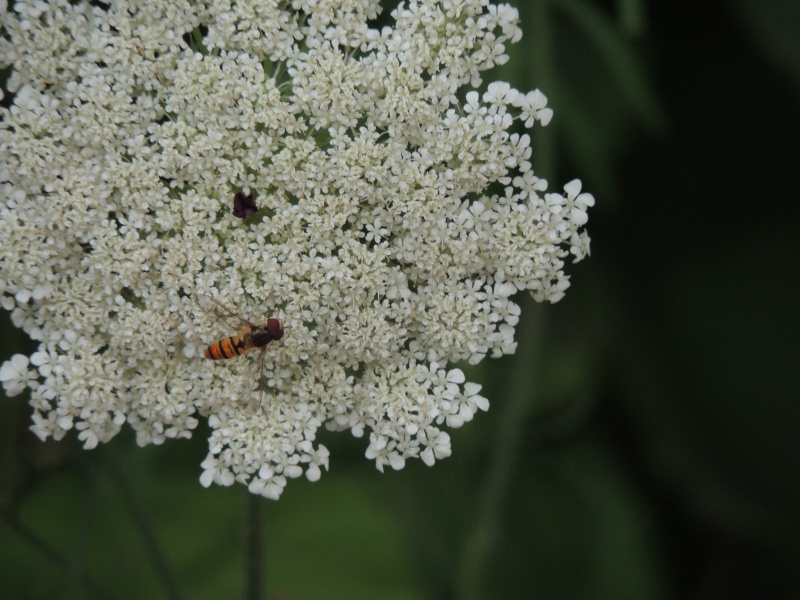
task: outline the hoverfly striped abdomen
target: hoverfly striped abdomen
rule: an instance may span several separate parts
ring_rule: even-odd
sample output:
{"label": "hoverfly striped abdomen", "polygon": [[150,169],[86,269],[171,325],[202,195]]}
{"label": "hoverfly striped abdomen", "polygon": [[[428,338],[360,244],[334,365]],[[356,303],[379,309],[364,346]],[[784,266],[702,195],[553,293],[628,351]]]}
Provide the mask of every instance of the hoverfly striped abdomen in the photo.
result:
{"label": "hoverfly striped abdomen", "polygon": [[207,359],[218,360],[233,358],[246,353],[254,349],[265,347],[270,341],[282,339],[283,335],[282,323],[277,319],[271,318],[263,325],[249,325],[241,330],[239,334],[213,343],[206,348],[204,354]]}
{"label": "hoverfly striped abdomen", "polygon": [[243,336],[236,335],[213,343],[206,348],[204,354],[206,359],[219,360],[232,358],[245,353],[249,350],[246,346]]}

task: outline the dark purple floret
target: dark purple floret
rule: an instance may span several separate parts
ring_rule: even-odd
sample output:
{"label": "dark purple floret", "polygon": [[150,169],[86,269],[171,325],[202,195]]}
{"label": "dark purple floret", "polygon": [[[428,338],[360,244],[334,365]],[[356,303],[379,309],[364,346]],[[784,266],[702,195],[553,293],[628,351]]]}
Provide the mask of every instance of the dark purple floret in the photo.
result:
{"label": "dark purple floret", "polygon": [[244,218],[256,213],[258,209],[253,199],[252,195],[245,195],[240,192],[235,194],[234,200],[233,215],[238,218]]}

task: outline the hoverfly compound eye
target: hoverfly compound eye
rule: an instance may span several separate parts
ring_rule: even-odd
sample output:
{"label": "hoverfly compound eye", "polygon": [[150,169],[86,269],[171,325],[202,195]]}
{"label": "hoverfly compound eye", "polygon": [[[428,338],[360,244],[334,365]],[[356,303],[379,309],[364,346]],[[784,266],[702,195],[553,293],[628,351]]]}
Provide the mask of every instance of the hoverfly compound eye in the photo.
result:
{"label": "hoverfly compound eye", "polygon": [[266,327],[272,337],[273,340],[279,340],[283,337],[284,333],[281,321],[274,318],[268,319]]}

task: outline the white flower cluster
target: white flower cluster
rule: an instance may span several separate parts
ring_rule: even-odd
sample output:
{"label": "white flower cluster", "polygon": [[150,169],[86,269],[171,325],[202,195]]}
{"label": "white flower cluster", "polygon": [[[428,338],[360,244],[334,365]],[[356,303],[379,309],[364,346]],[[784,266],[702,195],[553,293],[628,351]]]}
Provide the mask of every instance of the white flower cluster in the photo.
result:
{"label": "white flower cluster", "polygon": [[[376,0],[208,1],[172,0],[87,2],[20,0],[2,17],[0,64],[13,66],[7,86],[14,104],[0,112],[0,299],[15,323],[40,345],[32,357],[17,355],[0,368],[0,379],[9,395],[30,389],[35,434],[58,439],[74,428],[87,449],[110,440],[127,422],[142,445],[191,435],[203,415],[212,429],[201,483],[246,483],[252,492],[277,499],[290,477],[319,478],[329,452],[315,440],[320,426],[369,436],[366,456],[398,470],[413,456],[430,465],[452,452],[446,427],[460,427],[489,404],[453,363],[512,353],[519,308],[510,297],[526,289],[538,300],[558,301],[570,283],[562,270],[569,253],[577,260],[588,254],[587,209],[595,201],[573,180],[562,193],[546,193],[546,182],[532,174],[530,137],[511,130],[549,122],[552,114],[541,91],[524,94],[498,82],[479,94],[482,72],[507,60],[505,45],[521,38],[516,9],[482,0],[413,0],[391,12],[391,26],[375,29],[379,8]],[[261,406],[252,407],[253,357],[214,362],[202,358],[203,346],[237,332],[212,317],[196,298],[209,295],[258,324],[270,317],[282,319],[286,335],[267,345]],[[252,203],[247,213],[231,214],[245,194]]]}

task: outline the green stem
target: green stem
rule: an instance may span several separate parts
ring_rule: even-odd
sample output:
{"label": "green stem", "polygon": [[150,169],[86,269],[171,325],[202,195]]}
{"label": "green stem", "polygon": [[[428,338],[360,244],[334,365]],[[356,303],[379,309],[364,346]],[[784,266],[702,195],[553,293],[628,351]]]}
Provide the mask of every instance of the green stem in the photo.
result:
{"label": "green stem", "polygon": [[245,523],[244,527],[245,547],[244,599],[249,600],[261,600],[263,592],[264,580],[264,562],[262,542],[263,518],[263,498],[246,490]]}

